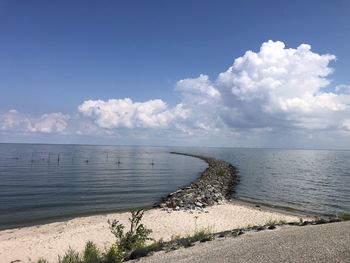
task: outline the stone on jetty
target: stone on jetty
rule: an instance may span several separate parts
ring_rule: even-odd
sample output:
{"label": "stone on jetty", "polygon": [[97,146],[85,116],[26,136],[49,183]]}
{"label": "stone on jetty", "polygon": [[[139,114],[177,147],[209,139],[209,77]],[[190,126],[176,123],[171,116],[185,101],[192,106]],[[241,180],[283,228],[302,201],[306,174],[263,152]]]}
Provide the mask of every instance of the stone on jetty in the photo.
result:
{"label": "stone on jetty", "polygon": [[182,210],[200,210],[205,207],[217,204],[231,199],[234,189],[234,187],[237,183],[236,168],[227,162],[212,158],[194,155],[171,152],[173,154],[179,154],[199,158],[205,161],[208,165],[208,166],[198,179],[197,179],[188,186],[182,188],[170,194],[155,206],[160,207],[165,209],[169,208],[177,211]]}

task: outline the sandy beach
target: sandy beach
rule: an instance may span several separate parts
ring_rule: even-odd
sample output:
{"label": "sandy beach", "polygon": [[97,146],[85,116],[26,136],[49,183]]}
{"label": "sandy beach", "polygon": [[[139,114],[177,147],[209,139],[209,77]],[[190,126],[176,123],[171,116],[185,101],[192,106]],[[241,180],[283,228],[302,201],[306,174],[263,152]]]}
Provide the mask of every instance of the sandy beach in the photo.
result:
{"label": "sandy beach", "polygon": [[[128,226],[129,212],[82,217],[60,222],[0,231],[0,254],[1,262],[10,262],[20,260],[16,262],[28,262],[37,260],[39,257],[43,257],[52,262],[56,262],[59,254],[61,255],[70,247],[81,252],[87,240],[92,240],[102,249],[109,246],[115,241],[115,237],[110,232],[107,221],[115,219]],[[185,236],[192,233],[196,230],[209,229],[213,232],[222,231],[242,227],[249,225],[257,225],[264,224],[270,220],[298,221],[300,217],[279,211],[266,208],[262,208],[254,207],[240,203],[228,203],[206,208],[204,213],[195,212],[191,213],[182,211],[174,211],[170,212],[160,209],[152,209],[145,211],[143,222],[147,227],[153,230],[151,237],[157,240],[161,238],[168,240],[175,235]]]}

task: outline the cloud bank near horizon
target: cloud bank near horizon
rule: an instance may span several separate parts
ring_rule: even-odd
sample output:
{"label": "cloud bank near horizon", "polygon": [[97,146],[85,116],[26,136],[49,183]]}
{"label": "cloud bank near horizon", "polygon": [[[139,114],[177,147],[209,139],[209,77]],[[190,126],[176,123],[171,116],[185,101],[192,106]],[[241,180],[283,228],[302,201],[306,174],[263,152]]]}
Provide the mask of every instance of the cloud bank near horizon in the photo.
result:
{"label": "cloud bank near horizon", "polygon": [[242,56],[235,59],[232,66],[212,80],[206,75],[202,74],[195,78],[188,78],[177,81],[175,89],[181,96],[181,101],[172,108],[164,100],[154,99],[142,102],[135,102],[128,98],[112,98],[108,100],[87,100],[78,106],[78,111],[69,116],[61,113],[45,114],[35,119],[21,114],[14,110],[0,114],[0,132],[59,133],[85,135],[106,135],[118,138],[134,136],[149,139],[161,136],[183,139],[194,138],[213,138],[218,137],[235,140],[240,137],[275,136],[293,132],[310,136],[327,132],[344,136],[350,136],[350,92],[349,85],[339,85],[327,92],[330,82],[329,77],[334,70],[328,65],[337,58],[333,55],[313,53],[310,45],[302,44],[296,48],[286,48],[284,42],[271,40],[262,44],[258,52],[248,51]]}

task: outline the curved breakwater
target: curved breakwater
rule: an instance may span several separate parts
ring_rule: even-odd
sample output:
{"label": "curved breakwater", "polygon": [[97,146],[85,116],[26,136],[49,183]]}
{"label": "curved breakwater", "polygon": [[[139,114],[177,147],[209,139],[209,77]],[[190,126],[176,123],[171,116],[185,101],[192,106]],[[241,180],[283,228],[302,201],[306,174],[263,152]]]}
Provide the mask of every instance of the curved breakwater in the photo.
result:
{"label": "curved breakwater", "polygon": [[208,166],[201,174],[199,178],[198,178],[189,185],[181,188],[175,192],[171,193],[158,204],[155,205],[156,207],[169,208],[176,210],[186,210],[199,209],[226,201],[230,200],[233,195],[234,187],[238,181],[236,168],[229,163],[224,161],[198,155],[188,154],[176,152],[170,152],[174,154],[195,157],[207,162]]}

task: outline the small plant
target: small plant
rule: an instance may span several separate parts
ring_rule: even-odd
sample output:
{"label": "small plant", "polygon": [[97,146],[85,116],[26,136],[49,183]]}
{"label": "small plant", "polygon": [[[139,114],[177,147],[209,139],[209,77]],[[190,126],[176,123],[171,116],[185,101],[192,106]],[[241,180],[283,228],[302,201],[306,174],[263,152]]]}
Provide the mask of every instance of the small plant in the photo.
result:
{"label": "small plant", "polygon": [[46,259],[42,258],[39,258],[37,262],[38,263],[49,263]]}
{"label": "small plant", "polygon": [[59,256],[58,261],[60,263],[81,263],[80,254],[71,248],[68,249],[68,250],[62,258]]}
{"label": "small plant", "polygon": [[282,225],[288,223],[284,220],[271,219],[267,221],[265,225],[270,226]]}
{"label": "small plant", "polygon": [[163,249],[165,245],[165,241],[164,243],[163,239],[159,239],[161,240],[155,241],[151,244],[146,247],[151,251],[159,251]]}
{"label": "small plant", "polygon": [[203,238],[207,238],[211,239],[211,232],[210,228],[206,228],[208,229],[204,229],[196,231],[195,232],[193,235],[189,235],[187,238],[192,242],[196,242],[205,239]]}
{"label": "small plant", "polygon": [[339,216],[338,216],[341,221],[349,221],[350,219],[350,213],[344,213],[346,212],[339,214]]}
{"label": "small plant", "polygon": [[113,244],[108,250],[104,256],[105,260],[105,263],[118,263],[122,262],[123,258],[123,254],[122,252],[117,245]]}
{"label": "small plant", "polygon": [[197,221],[199,216],[194,216],[194,219],[195,223],[194,221],[195,227],[195,231],[197,231]]}
{"label": "small plant", "polygon": [[148,240],[153,240],[149,236],[152,232],[152,230],[148,229],[142,224],[140,222],[143,216],[143,210],[141,209],[139,210],[133,210],[131,213],[131,218],[129,218],[130,224],[130,229],[128,232],[124,233],[125,226],[119,223],[119,221],[115,220],[111,223],[109,220],[110,229],[117,239],[116,242],[120,250],[124,252],[127,251],[144,246],[145,242]]}
{"label": "small plant", "polygon": [[101,261],[102,259],[101,254],[99,250],[95,244],[92,241],[88,241],[85,246],[84,252],[83,253],[83,257],[84,263],[97,263]]}

